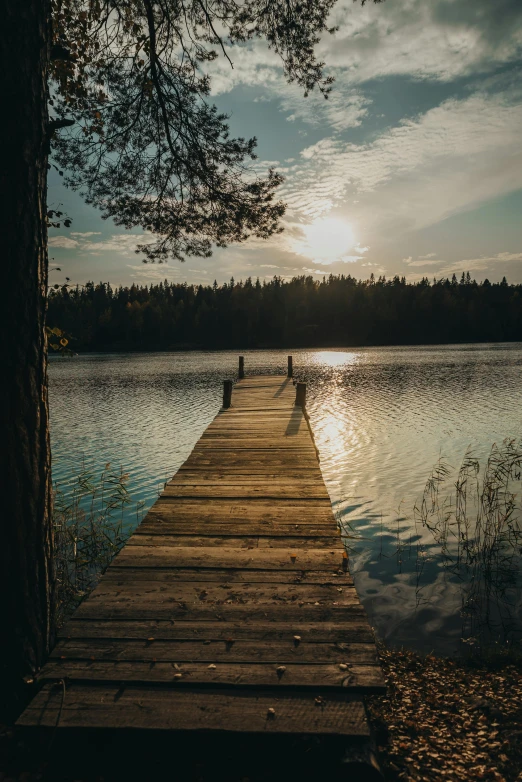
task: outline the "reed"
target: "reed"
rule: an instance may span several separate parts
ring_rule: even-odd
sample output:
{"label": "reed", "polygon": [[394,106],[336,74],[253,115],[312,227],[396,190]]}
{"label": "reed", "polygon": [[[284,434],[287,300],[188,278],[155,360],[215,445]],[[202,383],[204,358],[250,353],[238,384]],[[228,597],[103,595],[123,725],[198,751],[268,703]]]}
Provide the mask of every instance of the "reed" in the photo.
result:
{"label": "reed", "polygon": [[462,626],[462,641],[475,653],[483,653],[493,644],[510,643],[519,632],[522,577],[521,572],[522,536],[522,507],[520,495],[522,468],[522,443],[514,439],[507,439],[499,446],[494,444],[483,468],[470,449],[456,473],[443,458],[439,460],[427,482],[420,503],[414,507],[414,520],[420,531],[428,530],[436,545],[418,543],[418,587],[422,582],[422,571],[427,560],[435,557],[460,585]]}
{"label": "reed", "polygon": [[113,470],[109,462],[99,474],[84,465],[73,479],[65,484],[54,484],[54,511],[53,516],[55,563],[57,586],[57,619],[60,626],[66,620],[78,605],[95,587],[101,575],[125,543],[130,533],[129,515],[134,504],[136,513],[136,523],[140,522],[143,503],[133,503],[127,487],[129,476],[121,470]]}

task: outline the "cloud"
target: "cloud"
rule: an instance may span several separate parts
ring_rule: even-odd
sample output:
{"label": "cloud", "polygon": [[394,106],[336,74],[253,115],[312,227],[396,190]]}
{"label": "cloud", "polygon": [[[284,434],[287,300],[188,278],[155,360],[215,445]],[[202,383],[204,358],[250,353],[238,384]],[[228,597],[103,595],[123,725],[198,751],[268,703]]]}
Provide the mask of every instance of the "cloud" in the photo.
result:
{"label": "cloud", "polygon": [[421,260],[425,260],[433,258],[435,258],[437,254],[435,253],[429,253],[427,254],[418,256],[419,259]]}
{"label": "cloud", "polygon": [[358,84],[385,76],[404,75],[417,79],[428,79],[446,82],[470,75],[493,72],[498,66],[517,61],[522,54],[522,9],[518,0],[404,0],[377,5],[368,2],[363,9],[348,0],[343,0],[334,7],[333,22],[340,25],[340,31],[333,37],[324,37],[320,47],[320,55],[330,66],[348,73],[352,84]]}
{"label": "cloud", "polygon": [[71,236],[75,236],[83,238],[88,237],[95,235],[101,235],[101,232],[89,231],[87,232],[71,232]]}
{"label": "cloud", "polygon": [[57,248],[70,249],[78,247],[79,242],[66,236],[54,236],[49,238],[48,242],[48,246],[53,248]]}
{"label": "cloud", "polygon": [[[509,91],[492,97],[478,92],[462,100],[448,100],[413,119],[406,120],[384,132],[370,144],[354,144],[335,138],[325,138],[301,152],[301,164],[286,181],[282,193],[289,206],[289,218],[300,215],[308,221],[323,215],[342,205],[350,220],[382,234],[392,236],[436,223],[449,216],[473,207],[481,202],[522,188],[522,148],[520,144],[520,128],[522,124],[522,106]],[[356,194],[360,203],[347,206]]]}
{"label": "cloud", "polygon": [[522,262],[522,252],[515,253],[505,252],[500,252],[496,254],[488,256],[481,256],[477,258],[470,259],[466,259],[452,263],[439,270],[439,274],[446,275],[470,271],[483,271],[499,263]]}
{"label": "cloud", "polygon": [[273,269],[280,268],[276,265],[270,264],[262,264],[261,263],[260,268],[268,268]]}
{"label": "cloud", "polygon": [[[287,84],[283,74],[280,59],[261,39],[231,50],[234,68],[222,57],[212,63],[211,78],[213,95],[223,94],[241,84],[263,88],[263,92],[255,98],[259,101],[279,96],[282,110],[292,112],[291,116],[315,124],[318,117],[337,129],[357,126],[366,113],[369,100],[353,89],[358,85],[391,76],[403,76],[418,80],[446,82],[479,74],[494,73],[500,66],[519,61],[522,55],[522,7],[519,0],[406,0],[375,5],[369,2],[363,7],[348,0],[341,0],[335,4],[330,21],[341,28],[333,36],[325,34],[317,48],[318,57],[327,63],[327,71],[337,79],[328,102],[313,93],[305,100],[299,87]],[[343,115],[342,106],[347,103],[348,111]]]}
{"label": "cloud", "polygon": [[444,261],[440,260],[419,260],[417,261],[411,261],[409,264],[410,267],[419,267],[428,266],[441,263]]}
{"label": "cloud", "polygon": [[126,264],[126,267],[131,270],[130,278],[146,281],[160,282],[168,279],[185,278],[179,265],[153,264],[141,264]]}
{"label": "cloud", "polygon": [[138,245],[145,244],[150,244],[156,241],[155,237],[144,234],[115,234],[108,238],[109,239],[94,242],[90,241],[86,241],[82,243],[82,249],[88,252],[97,253],[101,251],[111,251],[126,255],[134,254]]}
{"label": "cloud", "polygon": [[278,87],[279,94],[284,93],[279,102],[281,110],[285,112],[291,112],[287,118],[287,122],[298,120],[317,127],[324,127],[326,123],[333,131],[341,131],[360,126],[367,113],[372,101],[346,84],[340,81],[326,100],[319,92],[312,92],[307,98],[293,85],[286,85]]}

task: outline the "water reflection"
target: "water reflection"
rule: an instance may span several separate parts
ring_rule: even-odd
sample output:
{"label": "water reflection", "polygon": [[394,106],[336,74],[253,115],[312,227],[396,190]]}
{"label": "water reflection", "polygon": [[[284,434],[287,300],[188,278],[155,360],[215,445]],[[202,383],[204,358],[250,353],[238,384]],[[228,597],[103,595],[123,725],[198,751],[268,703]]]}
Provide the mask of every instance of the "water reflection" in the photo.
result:
{"label": "water reflection", "polygon": [[[413,511],[435,462],[443,455],[456,467],[470,444],[479,459],[487,454],[493,442],[522,435],[522,345],[472,346],[349,350],[293,351],[295,378],[308,381],[308,405],[323,472],[335,511],[342,525],[351,548],[351,565],[358,589],[373,625],[381,636],[426,650],[456,651],[461,631],[461,606],[457,582],[429,554],[433,540],[428,531],[416,528]],[[237,372],[237,352],[203,352],[179,354],[86,355],[69,360],[52,359],[50,369],[50,388],[54,478],[65,482],[85,455],[100,465],[110,462],[130,472],[134,498],[151,505],[164,481],[179,467],[219,408],[223,381]],[[248,373],[286,372],[286,351],[244,352]],[[423,573],[422,601],[418,602],[418,552],[423,545],[428,553]]]}
{"label": "water reflection", "polygon": [[355,363],[358,357],[358,354],[354,352],[344,352],[340,350],[319,350],[313,353],[313,362],[323,367],[337,367]]}

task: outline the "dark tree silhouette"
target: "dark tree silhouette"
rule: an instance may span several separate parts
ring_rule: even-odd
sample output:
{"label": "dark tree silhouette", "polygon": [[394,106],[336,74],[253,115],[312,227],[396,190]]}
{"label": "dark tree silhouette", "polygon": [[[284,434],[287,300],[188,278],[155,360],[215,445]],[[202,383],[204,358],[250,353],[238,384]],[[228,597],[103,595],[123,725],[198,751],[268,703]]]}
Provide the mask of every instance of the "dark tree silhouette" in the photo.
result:
{"label": "dark tree silhouette", "polygon": [[329,276],[320,281],[302,275],[286,282],[277,277],[268,282],[246,280],[222,285],[198,286],[165,282],[157,285],[113,288],[107,284],[89,284],[80,288],[59,288],[51,292],[49,304],[49,323],[63,325],[73,336],[71,344],[75,350],[158,350],[188,348],[312,347],[451,343],[522,340],[522,285],[508,285],[506,281],[492,284],[487,280],[478,285],[467,272],[458,283],[443,279],[408,284],[403,278],[357,280],[349,275]]}
{"label": "dark tree silhouette", "polygon": [[[150,259],[211,253],[211,245],[243,240],[250,234],[265,238],[276,231],[285,206],[273,198],[281,178],[271,170],[262,178],[248,164],[254,157],[255,140],[231,139],[224,116],[208,103],[211,63],[219,56],[231,59],[230,50],[255,38],[264,38],[281,59],[287,77],[306,91],[317,88],[327,95],[331,85],[313,51],[320,35],[327,30],[327,17],[336,0],[286,0],[282,3],[253,0],[4,0],[1,66],[9,94],[2,129],[6,159],[2,172],[4,235],[7,245],[8,323],[16,328],[16,337],[7,339],[4,353],[8,369],[2,389],[1,411],[8,461],[2,463],[5,487],[3,499],[4,520],[0,538],[0,567],[4,585],[0,622],[8,631],[0,648],[0,686],[5,693],[23,690],[23,681],[32,678],[52,643],[52,545],[50,527],[50,460],[47,417],[47,387],[44,328],[47,278],[46,221],[45,196],[47,161],[50,142],[55,146],[55,160],[66,172],[66,181],[121,226],[141,226],[157,235],[159,241],[143,250]],[[50,84],[51,119],[47,116]]]}

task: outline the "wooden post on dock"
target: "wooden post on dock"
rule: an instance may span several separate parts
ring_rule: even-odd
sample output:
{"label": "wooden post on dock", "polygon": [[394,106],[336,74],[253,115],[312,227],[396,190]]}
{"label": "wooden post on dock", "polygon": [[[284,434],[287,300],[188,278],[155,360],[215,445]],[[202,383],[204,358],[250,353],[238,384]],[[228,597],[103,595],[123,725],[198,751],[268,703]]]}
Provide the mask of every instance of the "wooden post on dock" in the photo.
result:
{"label": "wooden post on dock", "polygon": [[[373,636],[348,570],[348,559],[337,530],[330,499],[320,471],[305,404],[306,383],[297,384],[297,396],[286,375],[272,375],[251,375],[247,381],[224,380],[223,405],[179,470],[101,580],[99,589],[79,606],[40,675],[41,688],[17,723],[20,727],[58,732],[65,743],[68,730],[98,729],[108,738],[118,730],[132,729],[137,743],[153,728],[176,740],[205,730],[237,743],[245,733],[259,737],[260,751],[271,752],[263,736],[327,735],[343,746],[344,763],[335,779],[377,781],[381,778],[366,761],[369,732],[362,695],[384,695],[385,688]],[[180,745],[182,765],[192,760]],[[218,765],[216,779],[229,778]],[[63,693],[66,680],[71,680],[64,705]],[[319,593],[322,604],[310,600]],[[321,779],[319,772],[306,777]]]}
{"label": "wooden post on dock", "polygon": [[244,358],[243,356],[239,356],[239,366],[238,375],[239,379],[243,379],[245,377],[244,370]]}
{"label": "wooden post on dock", "polygon": [[296,385],[296,396],[295,405],[304,409],[306,406],[306,392],[307,384],[304,382],[298,382]]}
{"label": "wooden post on dock", "polygon": [[230,408],[231,405],[232,389],[233,384],[231,380],[224,380],[223,403],[223,408],[226,409]]}
{"label": "wooden post on dock", "polygon": [[289,355],[288,358],[288,370],[287,374],[288,378],[292,378],[293,376],[293,359],[291,355]]}

